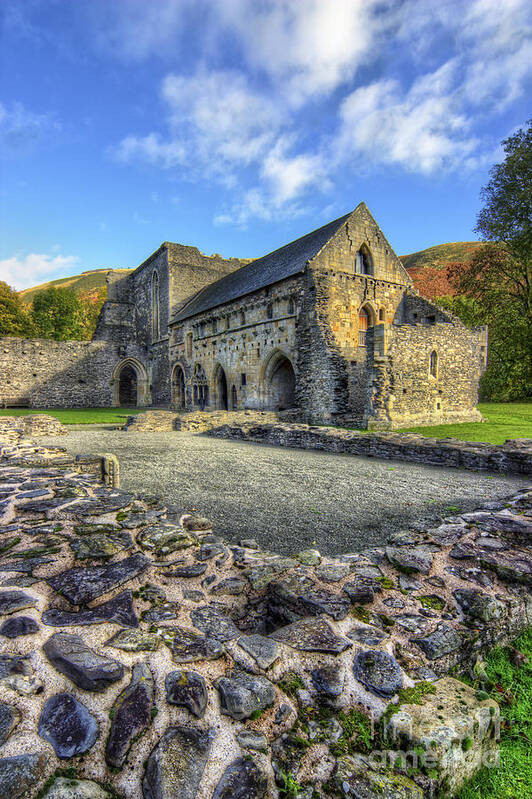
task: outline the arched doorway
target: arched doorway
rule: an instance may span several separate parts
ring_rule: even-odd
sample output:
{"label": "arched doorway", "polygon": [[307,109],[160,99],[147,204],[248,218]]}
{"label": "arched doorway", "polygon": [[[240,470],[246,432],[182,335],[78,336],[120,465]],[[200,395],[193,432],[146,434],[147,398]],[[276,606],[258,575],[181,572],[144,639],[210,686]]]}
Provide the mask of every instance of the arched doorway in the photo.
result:
{"label": "arched doorway", "polygon": [[132,407],[137,405],[137,374],[134,368],[130,365],[126,365],[120,372],[119,381],[119,387],[118,391],[119,395],[119,405],[122,407]]}
{"label": "arched doorway", "polygon": [[172,374],[172,404],[175,409],[184,409],[186,397],[185,394],[185,377],[183,368],[178,364],[176,364]]}
{"label": "arched doorway", "polygon": [[231,406],[232,410],[236,410],[238,405],[238,403],[237,390],[235,385],[233,385],[231,391]]}
{"label": "arched doorway", "polygon": [[358,322],[358,344],[362,347],[366,346],[367,334],[369,329],[375,325],[375,315],[371,306],[366,304],[360,308]]}
{"label": "arched doorway", "polygon": [[216,396],[216,403],[217,407],[224,410],[228,410],[228,388],[226,375],[222,366],[218,364],[214,373],[214,384]]}
{"label": "arched doorway", "polygon": [[295,373],[291,361],[282,351],[276,350],[270,356],[265,364],[262,383],[265,409],[278,411],[290,409],[296,406],[296,382]]}
{"label": "arched doorway", "polygon": [[133,358],[127,358],[115,366],[111,383],[113,406],[127,407],[144,406],[149,403],[148,375],[142,363]]}

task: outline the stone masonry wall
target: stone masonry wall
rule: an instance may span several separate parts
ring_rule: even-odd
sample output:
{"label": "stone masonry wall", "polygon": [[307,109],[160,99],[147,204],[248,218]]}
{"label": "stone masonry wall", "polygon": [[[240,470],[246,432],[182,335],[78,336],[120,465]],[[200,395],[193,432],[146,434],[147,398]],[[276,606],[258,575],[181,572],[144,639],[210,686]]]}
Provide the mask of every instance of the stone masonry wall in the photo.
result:
{"label": "stone masonry wall", "polygon": [[[136,269],[124,278],[111,280],[108,286],[108,299],[103,306],[94,339],[106,339],[114,341],[122,346],[120,353],[121,359],[133,357],[142,363],[149,377],[149,400],[156,405],[171,404],[170,372],[168,346],[168,327],[172,314],[193,294],[206,285],[233,271],[243,264],[238,258],[224,259],[219,256],[204,256],[197,248],[165,242]],[[155,272],[158,278],[159,294],[159,336],[153,336],[153,325],[152,280]]]}
{"label": "stone masonry wall", "polygon": [[[262,409],[268,402],[264,395],[262,381],[265,366],[274,352],[280,350],[290,360],[296,371],[296,389],[297,385],[297,368],[296,364],[298,315],[301,302],[302,288],[302,279],[293,278],[223,305],[171,326],[170,349],[170,359],[173,369],[178,364],[184,369],[187,388],[187,409],[193,408],[192,383],[194,367],[198,364],[203,367],[209,386],[209,408],[220,408],[215,371],[221,365],[226,375],[230,408],[232,387],[236,388],[238,408]],[[271,306],[271,319],[267,314]],[[289,307],[292,301],[293,309]]]}
{"label": "stone masonry wall", "polygon": [[107,341],[53,341],[41,339],[32,340],[13,338],[1,338],[0,343],[0,402],[7,399],[10,404],[28,404],[35,408],[56,407],[101,407],[111,405],[111,382],[113,365],[119,361],[117,346]]}
{"label": "stone masonry wall", "polygon": [[30,415],[18,416],[0,416],[0,440],[5,441],[16,442],[22,438],[30,438],[33,436],[52,436],[63,435],[68,432],[65,426],[57,419],[46,414],[39,413]]}
{"label": "stone masonry wall", "polygon": [[[368,357],[368,348],[359,345],[359,311],[363,305],[371,315],[370,325],[381,321],[390,324],[396,319],[403,295],[412,285],[409,277],[367,209],[361,209],[354,218],[341,228],[309,265],[304,306],[300,327],[299,370],[304,411],[310,420],[330,420],[339,415],[352,414],[361,424],[367,415],[371,367]],[[366,246],[372,262],[372,275],[355,274],[355,258],[357,251]]]}
{"label": "stone masonry wall", "polygon": [[[373,406],[373,420],[383,420],[392,427],[420,424],[442,424],[460,421],[481,421],[481,416],[475,407],[478,400],[478,382],[485,366],[484,331],[471,331],[459,322],[455,324],[448,323],[395,325],[385,332],[387,339],[387,352],[384,358],[376,358],[375,366]],[[437,359],[435,376],[431,374],[430,365],[433,351]]]}

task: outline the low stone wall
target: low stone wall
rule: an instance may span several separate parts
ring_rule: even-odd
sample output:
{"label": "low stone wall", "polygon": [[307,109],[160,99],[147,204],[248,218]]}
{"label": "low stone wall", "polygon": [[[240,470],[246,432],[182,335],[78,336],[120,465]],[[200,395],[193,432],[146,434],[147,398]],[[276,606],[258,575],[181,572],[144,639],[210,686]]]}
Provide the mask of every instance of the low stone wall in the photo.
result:
{"label": "low stone wall", "polygon": [[[532,577],[532,489],[477,511],[446,519],[437,528],[399,531],[383,546],[330,559],[311,549],[285,557],[263,550],[251,539],[232,546],[215,534],[208,519],[188,513],[171,515],[159,500],[104,487],[91,456],[68,457],[61,451],[21,441],[18,446],[0,445],[0,796],[17,799],[72,799],[73,795],[101,799],[232,799],[237,795],[254,799],[285,799],[296,785],[299,799],[362,796],[401,799],[453,796],[480,765],[496,761],[499,711],[483,684],[482,653],[517,636],[530,621]],[[472,688],[447,675],[452,666],[467,670],[477,660],[478,681]]]}
{"label": "low stone wall", "polygon": [[412,433],[375,432],[369,434],[334,428],[312,426],[301,424],[282,424],[226,423],[207,431],[211,436],[256,442],[271,445],[388,459],[451,467],[486,470],[520,474],[532,474],[532,439],[509,440],[500,446],[483,443],[464,442],[457,439],[435,439]]}
{"label": "low stone wall", "polygon": [[57,419],[47,414],[33,414],[25,416],[0,416],[0,441],[5,441],[14,442],[23,437],[64,435],[68,432],[66,427]]}
{"label": "low stone wall", "polygon": [[146,411],[140,414],[128,417],[125,428],[129,432],[165,432],[177,430],[201,433],[217,428],[228,423],[233,424],[269,424],[276,423],[281,420],[291,420],[297,416],[297,411],[274,412],[246,411],[213,411],[178,413],[174,411],[156,409]]}
{"label": "low stone wall", "polygon": [[38,446],[29,441],[19,439],[12,441],[8,430],[8,435],[0,434],[0,469],[7,464],[11,467],[18,467],[26,469],[45,469],[51,466],[55,469],[60,469],[65,472],[71,471],[81,475],[89,475],[106,486],[119,488],[119,462],[114,454],[106,454],[102,456],[86,454],[73,455],[67,454],[66,448],[51,448]]}

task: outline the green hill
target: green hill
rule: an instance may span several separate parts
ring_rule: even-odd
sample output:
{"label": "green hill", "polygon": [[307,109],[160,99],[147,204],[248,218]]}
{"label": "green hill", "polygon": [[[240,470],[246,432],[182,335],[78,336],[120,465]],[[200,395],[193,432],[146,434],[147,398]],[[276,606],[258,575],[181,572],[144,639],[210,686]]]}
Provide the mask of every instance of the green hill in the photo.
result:
{"label": "green hill", "polygon": [[105,268],[82,272],[81,274],[54,280],[21,291],[20,295],[24,303],[29,305],[33,300],[35,294],[50,287],[71,289],[83,299],[90,297],[96,294],[101,294],[101,290],[106,288],[106,276],[110,271],[126,275],[133,270],[127,269],[113,269]]}
{"label": "green hill", "polygon": [[485,245],[481,242],[451,242],[431,247],[408,255],[400,256],[400,259],[412,278],[416,288],[423,295],[430,299],[440,296],[453,295],[457,292],[447,279],[447,267],[452,264],[468,262],[479,248]]}

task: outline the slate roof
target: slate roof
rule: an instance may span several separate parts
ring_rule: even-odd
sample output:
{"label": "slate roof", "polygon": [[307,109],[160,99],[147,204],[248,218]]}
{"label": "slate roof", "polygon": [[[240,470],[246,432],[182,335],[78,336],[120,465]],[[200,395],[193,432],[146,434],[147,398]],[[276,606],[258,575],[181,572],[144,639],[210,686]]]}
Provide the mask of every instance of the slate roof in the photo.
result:
{"label": "slate roof", "polygon": [[172,321],[180,321],[212,308],[228,302],[304,271],[307,262],[317,254],[335,233],[351,216],[351,212],[314,231],[248,264],[205,287],[192,297],[174,317]]}

